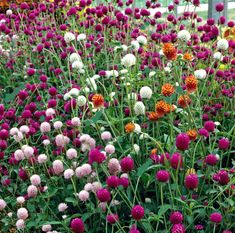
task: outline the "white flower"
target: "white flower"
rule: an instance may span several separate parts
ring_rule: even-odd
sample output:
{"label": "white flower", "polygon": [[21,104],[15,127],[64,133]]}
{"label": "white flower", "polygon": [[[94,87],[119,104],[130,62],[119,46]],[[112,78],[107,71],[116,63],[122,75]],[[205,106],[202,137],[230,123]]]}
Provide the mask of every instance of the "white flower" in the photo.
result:
{"label": "white flower", "polygon": [[165,56],[164,55],[162,48],[159,52],[160,57],[161,56]]}
{"label": "white flower", "polygon": [[229,44],[227,40],[225,39],[220,39],[217,43],[217,49],[220,50],[227,50],[229,46]]}
{"label": "white flower", "polygon": [[12,10],[8,9],[6,12],[6,15],[10,16],[10,14],[11,16],[13,12],[12,11]]}
{"label": "white flower", "polygon": [[185,42],[188,42],[189,41],[191,37],[190,33],[186,30],[182,30],[180,31],[179,31],[177,36],[178,38],[179,39]]}
{"label": "white flower", "polygon": [[71,98],[71,95],[68,93],[67,92],[64,96],[64,100],[66,101]]}
{"label": "white flower", "polygon": [[195,69],[194,74],[197,79],[205,79],[207,74],[205,70],[203,69],[198,69],[200,70],[196,70]]}
{"label": "white flower", "polygon": [[170,67],[164,67],[165,72],[170,73],[171,71]]}
{"label": "white flower", "polygon": [[86,103],[86,97],[82,95],[78,96],[77,102],[79,104],[77,105],[81,107],[84,106]]}
{"label": "white flower", "polygon": [[137,50],[141,47],[140,46],[138,41],[133,41],[132,40],[131,45],[134,49],[135,51],[139,51]]}
{"label": "white flower", "polygon": [[145,36],[141,35],[142,36],[138,36],[136,40],[137,40],[139,44],[146,45],[147,43],[147,38]]}
{"label": "white flower", "polygon": [[77,97],[79,94],[79,90],[77,88],[73,88],[67,93],[71,96]]}
{"label": "white flower", "polygon": [[128,54],[124,56],[121,60],[121,64],[125,66],[126,67],[130,67],[136,64],[136,57],[132,54]]}
{"label": "white flower", "polygon": [[216,52],[215,54],[214,52],[214,57],[213,55],[214,59],[219,60],[221,60],[223,57],[221,53],[220,52]]}
{"label": "white flower", "polygon": [[145,113],[145,104],[144,106],[143,102],[139,101],[137,102],[136,102],[134,106],[134,110],[136,115],[144,115]]}
{"label": "white flower", "polygon": [[79,34],[77,37],[77,41],[85,40],[86,39],[86,35],[82,33],[83,34]]}
{"label": "white flower", "polygon": [[151,88],[147,86],[145,86],[141,88],[140,91],[140,95],[142,99],[150,99],[152,95],[152,93],[153,93]]}
{"label": "white flower", "polygon": [[95,80],[100,78],[100,75],[99,75],[95,74],[97,75],[92,76],[92,80],[93,78]]}
{"label": "white flower", "polygon": [[127,74],[128,72],[128,70],[126,69],[122,69],[120,72],[120,74]]}
{"label": "white flower", "polygon": [[122,45],[121,48],[124,49],[122,50],[126,52],[128,48],[126,45]]}
{"label": "white flower", "polygon": [[112,77],[110,76],[116,77],[120,76],[119,75],[118,71],[114,70],[110,71],[106,71],[106,77]]}
{"label": "white flower", "polygon": [[151,71],[149,74],[149,76],[150,78],[156,75],[156,72],[155,71]]}
{"label": "white flower", "polygon": [[135,125],[134,123],[135,127],[134,132],[139,133],[141,133],[141,129],[140,125],[135,123]]}
{"label": "white flower", "polygon": [[133,147],[135,153],[138,154],[140,150],[140,147],[136,144],[134,144]]}
{"label": "white flower", "polygon": [[69,32],[67,32],[66,34],[65,32],[64,39],[66,43],[70,43],[71,41],[75,40],[75,35],[73,33]]}
{"label": "white flower", "polygon": [[92,90],[97,90],[97,86],[95,80],[92,78],[88,78],[86,79],[86,83],[87,83],[89,87],[91,87]]}
{"label": "white flower", "polygon": [[81,59],[80,55],[76,53],[72,53],[69,58],[70,62],[72,63],[76,61],[81,61]]}
{"label": "white flower", "polygon": [[74,61],[72,64],[72,68],[75,69],[79,69],[79,70],[83,69],[84,65],[81,61]]}

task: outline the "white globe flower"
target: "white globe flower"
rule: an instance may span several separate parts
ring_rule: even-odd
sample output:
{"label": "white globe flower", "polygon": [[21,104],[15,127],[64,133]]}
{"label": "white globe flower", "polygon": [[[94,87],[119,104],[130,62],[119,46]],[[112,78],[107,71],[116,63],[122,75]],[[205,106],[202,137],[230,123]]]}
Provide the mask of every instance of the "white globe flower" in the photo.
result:
{"label": "white globe flower", "polygon": [[147,86],[145,86],[141,88],[140,91],[140,95],[142,99],[150,99],[152,97],[152,93],[153,93],[151,88]]}
{"label": "white globe flower", "polygon": [[121,47],[124,52],[126,52],[128,48],[126,45],[122,45]]}
{"label": "white globe flower", "polygon": [[127,74],[128,72],[128,70],[127,69],[123,69],[119,72],[122,74]]}
{"label": "white globe flower", "polygon": [[183,30],[179,31],[177,35],[178,39],[182,41],[187,42],[190,40],[191,36],[191,34],[186,30]]}
{"label": "white globe flower", "polygon": [[220,39],[217,43],[217,49],[220,50],[227,50],[229,46],[229,44],[227,40],[225,39]]}
{"label": "white globe flower", "polygon": [[139,153],[140,149],[139,145],[135,144],[134,143],[133,148],[134,151],[137,155]]}
{"label": "white globe flower", "polygon": [[77,88],[73,88],[69,91],[69,95],[72,96],[77,97],[79,94],[79,90]]}
{"label": "white globe flower", "polygon": [[78,106],[82,107],[83,106],[86,104],[86,97],[82,95],[80,95],[79,97],[78,95],[77,102]]}
{"label": "white globe flower", "polygon": [[8,9],[6,12],[6,16],[7,15],[9,16],[13,14],[12,10]]}
{"label": "white globe flower", "polygon": [[77,41],[81,41],[86,39],[86,35],[82,33],[81,35],[80,33],[77,37]]}
{"label": "white globe flower", "polygon": [[145,104],[144,106],[143,102],[139,101],[135,103],[134,107],[134,111],[136,115],[144,115],[145,113]]}
{"label": "white globe flower", "polygon": [[146,45],[147,43],[147,38],[145,36],[141,35],[142,36],[138,36],[137,39],[136,39],[139,44]]}
{"label": "white globe flower", "polygon": [[215,58],[213,59],[220,60],[223,58],[222,53],[218,52],[217,52],[213,54],[215,55],[213,57]]}
{"label": "white globe flower", "polygon": [[100,75],[99,75],[95,74],[97,75],[92,76],[92,80],[93,78],[95,80],[100,78]]}
{"label": "white globe flower", "polygon": [[75,35],[74,34],[70,32],[66,32],[64,36],[64,39],[66,43],[69,43],[73,41],[74,39],[75,41]]}
{"label": "white globe flower", "polygon": [[68,93],[67,92],[64,96],[64,100],[66,101],[70,99],[71,97],[72,96]]}
{"label": "white globe flower", "polygon": [[125,66],[126,67],[130,67],[135,65],[136,63],[136,57],[132,54],[128,54],[124,56],[121,60],[121,64]]}
{"label": "white globe flower", "polygon": [[137,133],[141,133],[141,129],[140,125],[135,123],[135,125],[134,123],[135,127],[134,132]]}
{"label": "white globe flower", "polygon": [[72,63],[76,61],[81,61],[81,59],[80,55],[76,53],[72,53],[69,58],[70,62]]}
{"label": "white globe flower", "polygon": [[156,72],[155,71],[151,71],[149,74],[149,76],[150,78],[155,76],[156,74]]}
{"label": "white globe flower", "polygon": [[112,77],[110,76],[116,77],[120,76],[119,75],[118,71],[114,70],[110,71],[106,71],[106,77]]}
{"label": "white globe flower", "polygon": [[200,70],[196,70],[195,69],[194,74],[197,79],[205,79],[207,74],[205,70],[203,69],[198,69]]}
{"label": "white globe flower", "polygon": [[72,64],[72,68],[75,69],[79,69],[79,70],[83,69],[84,66],[82,62],[80,61],[74,61]]}
{"label": "white globe flower", "polygon": [[133,41],[132,40],[131,45],[134,49],[135,51],[139,51],[138,50],[140,47],[140,45],[138,41]]}

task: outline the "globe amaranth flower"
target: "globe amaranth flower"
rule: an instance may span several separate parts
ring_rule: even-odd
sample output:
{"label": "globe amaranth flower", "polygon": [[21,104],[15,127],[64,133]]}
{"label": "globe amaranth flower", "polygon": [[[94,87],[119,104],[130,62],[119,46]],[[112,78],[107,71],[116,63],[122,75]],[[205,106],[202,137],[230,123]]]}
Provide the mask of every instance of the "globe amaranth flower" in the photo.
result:
{"label": "globe amaranth flower", "polygon": [[190,175],[186,175],[184,182],[185,187],[188,189],[192,190],[197,188],[199,183],[198,176],[195,174],[188,174]]}
{"label": "globe amaranth flower", "polygon": [[137,205],[133,207],[131,211],[131,214],[134,219],[138,221],[142,219],[143,218],[145,213],[144,209],[141,205]]}
{"label": "globe amaranth flower", "polygon": [[167,183],[170,178],[170,173],[168,171],[164,170],[160,170],[156,173],[156,177],[157,181],[165,183],[166,181]]}
{"label": "globe amaranth flower", "polygon": [[181,134],[177,135],[176,140],[176,147],[180,150],[187,150],[189,146],[190,140],[189,136],[185,133],[179,133]]}
{"label": "globe amaranth flower", "polygon": [[212,213],[210,216],[210,220],[212,223],[216,223],[217,224],[222,222],[222,215],[220,213],[216,212]]}
{"label": "globe amaranth flower", "polygon": [[71,230],[75,233],[83,233],[85,231],[85,227],[83,222],[82,219],[78,218],[76,218],[72,220],[70,224],[70,226]]}

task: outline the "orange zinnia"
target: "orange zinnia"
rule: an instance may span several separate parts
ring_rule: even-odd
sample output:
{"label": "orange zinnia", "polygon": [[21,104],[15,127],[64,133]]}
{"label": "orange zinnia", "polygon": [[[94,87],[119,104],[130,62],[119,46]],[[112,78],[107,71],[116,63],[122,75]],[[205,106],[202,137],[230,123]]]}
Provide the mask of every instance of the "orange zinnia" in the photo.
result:
{"label": "orange zinnia", "polygon": [[196,140],[197,136],[197,131],[194,129],[189,130],[187,131],[187,135],[188,135],[191,141],[192,141]]}
{"label": "orange zinnia", "polygon": [[198,81],[195,77],[196,76],[191,75],[187,77],[186,76],[185,82],[187,91],[190,93],[196,91],[197,87]]}
{"label": "orange zinnia", "polygon": [[162,49],[164,54],[167,58],[167,59],[172,60],[176,60],[177,56],[177,50],[172,43],[165,43],[164,42],[163,47]]}
{"label": "orange zinnia", "polygon": [[192,57],[194,56],[186,52],[183,56],[183,59],[187,61],[192,61],[194,57]]}
{"label": "orange zinnia", "polygon": [[125,125],[125,131],[126,133],[130,133],[134,131],[135,129],[135,124],[131,122]]}
{"label": "orange zinnia", "polygon": [[178,105],[183,108],[185,108],[189,105],[191,104],[191,100],[189,96],[187,95],[181,95],[180,97],[179,95],[178,101]]}
{"label": "orange zinnia", "polygon": [[171,96],[174,92],[174,86],[168,83],[167,83],[163,85],[161,91],[161,93],[165,96]]}
{"label": "orange zinnia", "polygon": [[165,101],[161,100],[157,102],[156,105],[156,112],[158,113],[159,117],[161,117],[166,113],[167,109],[167,103]]}
{"label": "orange zinnia", "polygon": [[158,113],[156,112],[149,112],[148,119],[151,121],[157,121],[159,118],[160,117]]}
{"label": "orange zinnia", "polygon": [[102,95],[100,94],[97,94],[93,95],[92,99],[92,103],[93,103],[95,108],[98,108],[103,106],[104,104],[104,99]]}

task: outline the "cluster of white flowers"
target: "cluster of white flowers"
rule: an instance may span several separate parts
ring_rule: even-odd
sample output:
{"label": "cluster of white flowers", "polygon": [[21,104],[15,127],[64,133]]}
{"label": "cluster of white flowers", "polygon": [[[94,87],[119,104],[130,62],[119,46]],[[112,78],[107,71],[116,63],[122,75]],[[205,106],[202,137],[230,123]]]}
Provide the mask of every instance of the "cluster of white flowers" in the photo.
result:
{"label": "cluster of white flowers", "polygon": [[72,53],[69,58],[69,59],[72,64],[72,68],[78,70],[80,74],[81,73],[85,73],[85,70],[83,69],[84,67],[84,65],[79,54],[75,53]]}

